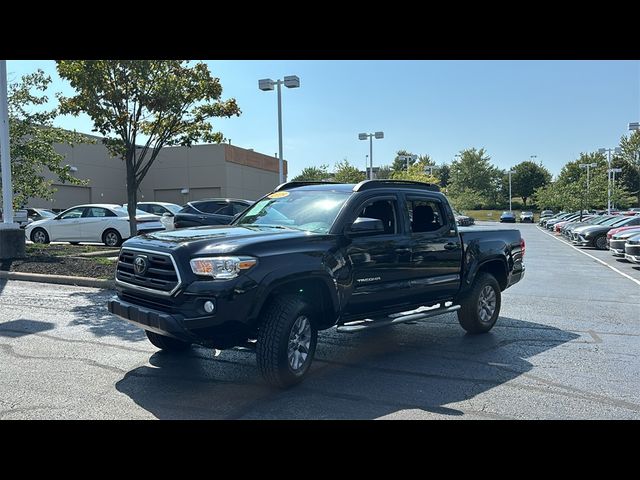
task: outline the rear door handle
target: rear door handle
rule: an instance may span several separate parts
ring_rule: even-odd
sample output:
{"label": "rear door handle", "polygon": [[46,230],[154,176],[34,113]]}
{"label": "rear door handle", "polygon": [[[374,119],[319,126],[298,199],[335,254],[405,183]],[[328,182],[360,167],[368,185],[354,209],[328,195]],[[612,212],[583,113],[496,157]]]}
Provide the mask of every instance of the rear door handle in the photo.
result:
{"label": "rear door handle", "polygon": [[399,254],[411,253],[411,249],[409,248],[397,248],[399,249],[395,249],[395,252]]}
{"label": "rear door handle", "polygon": [[444,245],[444,249],[449,250],[455,250],[459,248],[461,244],[457,243],[447,243]]}

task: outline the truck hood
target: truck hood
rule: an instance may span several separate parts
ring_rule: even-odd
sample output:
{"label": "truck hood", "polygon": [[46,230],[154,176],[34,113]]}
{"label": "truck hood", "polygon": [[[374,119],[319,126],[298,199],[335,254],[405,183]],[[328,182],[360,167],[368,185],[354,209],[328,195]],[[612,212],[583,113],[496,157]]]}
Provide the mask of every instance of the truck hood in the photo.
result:
{"label": "truck hood", "polygon": [[200,227],[155,232],[134,237],[124,243],[122,247],[146,247],[175,250],[181,247],[188,247],[192,254],[200,255],[229,253],[251,244],[307,237],[316,238],[318,234],[296,229],[283,227],[250,226],[244,227],[220,226],[204,226]]}

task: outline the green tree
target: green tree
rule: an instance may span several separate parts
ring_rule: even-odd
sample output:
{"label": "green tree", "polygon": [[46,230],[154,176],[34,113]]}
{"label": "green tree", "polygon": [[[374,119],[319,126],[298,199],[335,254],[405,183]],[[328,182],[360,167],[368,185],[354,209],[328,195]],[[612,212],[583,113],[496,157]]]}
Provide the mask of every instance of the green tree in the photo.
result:
{"label": "green tree", "polygon": [[409,159],[405,159],[400,157],[407,156],[411,156],[414,154],[406,150],[400,150],[396,152],[396,155],[391,166],[392,172],[397,172],[402,171],[407,169],[407,162],[411,165],[417,160]]}
{"label": "green tree", "polygon": [[634,171],[638,174],[634,175],[636,179],[635,185],[629,188],[637,194],[637,206],[640,207],[640,130],[637,130],[628,136],[623,136],[620,141],[620,147],[622,151],[622,158],[627,165]]}
{"label": "green tree", "polygon": [[12,177],[14,200],[14,208],[24,207],[31,198],[42,198],[51,200],[55,191],[51,186],[52,180],[46,180],[44,175],[47,170],[54,174],[59,182],[77,185],[86,183],[72,176],[69,165],[63,164],[65,156],[56,152],[54,144],[66,144],[89,143],[88,138],[77,133],[53,127],[53,121],[59,114],[58,109],[47,109],[43,107],[48,101],[48,97],[45,93],[52,79],[41,70],[21,77],[21,81],[8,87],[8,107]]}
{"label": "green tree", "polygon": [[335,167],[334,178],[335,181],[341,183],[358,183],[365,180],[365,174],[349,163],[346,157],[343,161],[336,163]]}
{"label": "green tree", "polygon": [[199,62],[192,66],[186,61],[174,60],[57,60],[57,71],[61,78],[69,81],[77,94],[70,97],[58,96],[62,113],[75,115],[86,113],[94,123],[94,130],[103,135],[103,142],[113,156],[120,156],[126,163],[127,196],[131,235],[135,235],[136,227],[134,221],[138,187],[153,164],[162,147],[175,145],[190,146],[198,141],[221,142],[224,138],[221,132],[214,132],[209,120],[215,117],[230,117],[241,113],[234,99],[221,101],[222,87],[218,78],[212,76],[206,64]]}
{"label": "green tree", "polygon": [[324,164],[318,167],[313,166],[309,167],[305,167],[300,174],[292,179],[291,181],[320,181],[327,180],[330,176],[328,169],[328,165]]}
{"label": "green tree", "polygon": [[512,187],[512,196],[521,197],[526,208],[527,203],[527,199],[531,197],[536,189],[544,186],[551,181],[551,175],[545,167],[532,161],[523,161],[511,169],[515,172],[511,175]]}
{"label": "green tree", "polygon": [[[492,164],[484,149],[471,148],[460,152],[460,157],[453,161],[450,168],[450,180],[447,188],[450,196],[457,197],[473,198],[474,200],[481,199],[481,208],[492,207],[498,202],[503,173]],[[470,208],[465,206],[459,208]]]}
{"label": "green tree", "polygon": [[379,179],[390,179],[393,173],[392,167],[388,165],[384,165],[380,167],[376,173],[376,178]]}
{"label": "green tree", "polygon": [[395,180],[407,180],[424,182],[429,183],[437,184],[437,178],[432,175],[425,173],[424,168],[419,164],[415,163],[409,167],[409,170],[393,172],[391,178]]}
{"label": "green tree", "polygon": [[449,182],[450,176],[450,168],[448,164],[442,163],[435,172],[438,178],[438,182],[441,188],[447,188]]}
{"label": "green tree", "polygon": [[[534,196],[537,204],[544,208],[558,208],[566,210],[593,209],[592,208],[602,209],[606,208],[608,198],[607,161],[604,155],[599,153],[581,153],[579,158],[564,165],[556,181],[536,190]],[[631,202],[630,193],[626,187],[616,182],[617,186],[612,192],[612,200],[617,207],[626,208]],[[596,167],[590,168],[588,183],[586,168],[580,168],[580,164],[590,164],[595,163]]]}
{"label": "green tree", "polygon": [[424,182],[429,183],[437,183],[438,179],[432,174],[438,170],[436,170],[430,174],[427,173],[426,168],[428,166],[434,166],[435,164],[428,155],[421,155],[415,162],[410,164],[409,169],[403,169],[392,172],[391,178],[398,180],[407,180]]}

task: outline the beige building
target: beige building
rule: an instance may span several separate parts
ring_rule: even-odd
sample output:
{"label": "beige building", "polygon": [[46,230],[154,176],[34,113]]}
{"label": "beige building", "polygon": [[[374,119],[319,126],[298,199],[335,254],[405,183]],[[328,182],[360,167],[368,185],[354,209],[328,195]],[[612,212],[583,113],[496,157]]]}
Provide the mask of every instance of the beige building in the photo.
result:
{"label": "beige building", "polygon": [[[189,147],[165,147],[160,153],[141,184],[138,196],[138,201],[160,201],[181,204],[202,198],[223,197],[255,200],[273,189],[278,183],[278,159],[250,150],[226,144],[206,144]],[[85,186],[61,184],[50,173],[47,178],[54,179],[55,192],[53,201],[32,198],[28,206],[60,210],[84,203],[107,203],[122,204],[127,202],[126,185],[126,170],[124,161],[111,156],[98,137],[91,137],[96,140],[96,144],[83,144],[72,147],[68,145],[57,145],[56,150],[66,156],[65,162],[71,166],[75,177],[89,181]],[[286,179],[287,165],[284,161],[284,174]]]}

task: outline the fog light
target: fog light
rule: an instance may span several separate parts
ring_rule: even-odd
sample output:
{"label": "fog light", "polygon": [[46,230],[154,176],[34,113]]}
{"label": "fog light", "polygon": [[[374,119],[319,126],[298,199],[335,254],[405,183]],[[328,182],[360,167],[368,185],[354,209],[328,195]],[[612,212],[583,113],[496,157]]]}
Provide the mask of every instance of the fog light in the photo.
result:
{"label": "fog light", "polygon": [[214,303],[211,301],[206,301],[203,306],[205,311],[208,313],[212,313],[214,311],[215,307]]}

